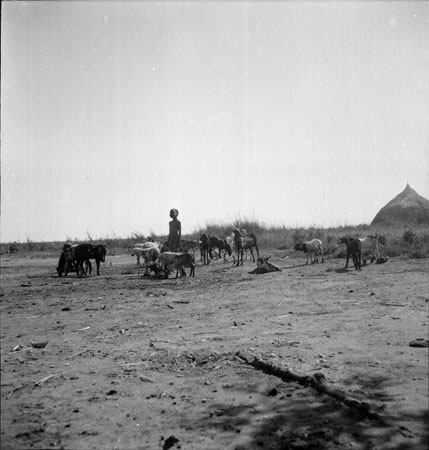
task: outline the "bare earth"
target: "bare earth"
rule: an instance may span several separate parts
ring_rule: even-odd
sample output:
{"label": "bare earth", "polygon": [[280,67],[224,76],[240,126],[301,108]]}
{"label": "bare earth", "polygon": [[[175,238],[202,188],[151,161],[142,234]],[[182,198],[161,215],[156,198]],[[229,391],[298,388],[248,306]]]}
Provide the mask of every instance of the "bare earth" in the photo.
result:
{"label": "bare earth", "polygon": [[[426,449],[428,445],[428,348],[410,347],[409,343],[418,338],[428,339],[428,283],[429,261],[392,258],[386,264],[365,266],[362,271],[344,270],[344,259],[329,259],[324,265],[304,266],[305,259],[280,259],[280,252],[273,251],[271,260],[282,268],[281,272],[262,275],[249,275],[254,266],[248,259],[241,268],[233,267],[232,262],[214,261],[208,266],[197,265],[195,278],[159,280],[138,278],[134,260],[129,254],[109,256],[100,276],[92,275],[79,280],[74,273],[60,279],[55,272],[59,255],[38,253],[3,255],[1,261],[1,449],[175,449]],[[266,374],[235,356],[242,350],[281,368],[289,368],[305,376],[323,372],[329,385],[356,399],[367,402],[376,415],[369,417],[329,396],[317,393],[313,388]],[[37,343],[49,341],[44,348],[30,347],[30,342]]]}

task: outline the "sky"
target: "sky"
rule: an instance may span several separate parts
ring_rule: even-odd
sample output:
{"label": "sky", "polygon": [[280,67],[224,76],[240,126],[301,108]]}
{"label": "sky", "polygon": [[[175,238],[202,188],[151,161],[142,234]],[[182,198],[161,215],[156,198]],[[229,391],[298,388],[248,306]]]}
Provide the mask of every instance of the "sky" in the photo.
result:
{"label": "sky", "polygon": [[38,1],[2,2],[1,32],[1,242],[44,241],[130,236],[134,234],[168,234],[169,209],[177,207],[184,235],[211,224],[230,223],[237,220],[256,220],[268,226],[325,227],[370,223],[378,211],[408,184],[421,195],[429,199],[429,2],[337,1],[149,1]]}

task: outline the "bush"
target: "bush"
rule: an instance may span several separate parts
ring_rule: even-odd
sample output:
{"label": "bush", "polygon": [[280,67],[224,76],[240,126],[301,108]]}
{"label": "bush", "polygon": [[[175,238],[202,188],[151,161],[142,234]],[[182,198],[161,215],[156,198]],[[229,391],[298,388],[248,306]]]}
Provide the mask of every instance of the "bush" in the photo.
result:
{"label": "bush", "polygon": [[416,237],[416,236],[415,232],[411,230],[408,230],[404,232],[402,236],[403,241],[409,244],[411,244],[415,241]]}

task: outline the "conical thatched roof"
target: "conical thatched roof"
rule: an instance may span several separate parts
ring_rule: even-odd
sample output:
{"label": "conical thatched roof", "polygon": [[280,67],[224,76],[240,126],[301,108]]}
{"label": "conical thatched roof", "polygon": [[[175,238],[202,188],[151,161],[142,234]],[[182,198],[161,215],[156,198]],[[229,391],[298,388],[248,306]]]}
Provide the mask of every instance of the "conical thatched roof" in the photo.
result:
{"label": "conical thatched roof", "polygon": [[372,221],[371,225],[386,225],[399,223],[416,224],[424,224],[429,225],[429,200],[428,200],[421,196],[413,189],[408,184],[403,191],[388,203],[380,210]]}

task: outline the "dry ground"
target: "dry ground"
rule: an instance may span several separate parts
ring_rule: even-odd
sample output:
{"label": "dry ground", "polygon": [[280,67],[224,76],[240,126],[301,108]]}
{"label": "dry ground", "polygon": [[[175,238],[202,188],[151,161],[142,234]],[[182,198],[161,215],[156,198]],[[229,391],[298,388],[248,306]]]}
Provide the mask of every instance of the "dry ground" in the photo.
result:
{"label": "dry ground", "polygon": [[[408,346],[411,340],[428,337],[428,283],[429,261],[393,258],[385,264],[364,267],[362,271],[344,270],[343,259],[329,259],[324,265],[304,266],[304,259],[280,259],[280,252],[273,252],[272,261],[281,265],[282,272],[262,275],[249,275],[254,265],[247,260],[241,268],[217,260],[208,266],[197,265],[195,278],[159,280],[137,278],[134,259],[127,255],[109,256],[100,274],[78,279],[74,273],[60,279],[55,272],[58,255],[40,253],[3,255],[1,262],[1,449],[166,449],[170,448],[195,449],[427,449],[428,373],[428,349]],[[325,395],[320,395],[311,388],[266,374],[237,359],[237,351],[247,351],[281,367],[287,367],[307,376],[322,371],[331,385],[366,403],[385,420],[371,419]],[[32,343],[49,341],[44,348],[28,347]]]}

